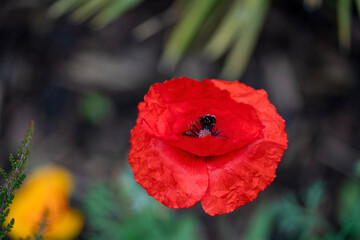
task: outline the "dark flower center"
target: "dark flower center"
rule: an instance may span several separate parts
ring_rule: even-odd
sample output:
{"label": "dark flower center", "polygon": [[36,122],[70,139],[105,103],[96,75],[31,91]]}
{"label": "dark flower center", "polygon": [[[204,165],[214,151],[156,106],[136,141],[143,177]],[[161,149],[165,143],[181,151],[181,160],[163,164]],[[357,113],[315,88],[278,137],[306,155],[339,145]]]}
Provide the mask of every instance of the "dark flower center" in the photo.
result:
{"label": "dark flower center", "polygon": [[215,127],[216,123],[216,119],[215,115],[211,115],[207,114],[203,116],[202,116],[198,119],[195,120],[190,123],[188,127],[188,131],[185,132],[184,135],[192,137],[201,137],[199,138],[205,137],[211,135],[219,137],[220,131]]}

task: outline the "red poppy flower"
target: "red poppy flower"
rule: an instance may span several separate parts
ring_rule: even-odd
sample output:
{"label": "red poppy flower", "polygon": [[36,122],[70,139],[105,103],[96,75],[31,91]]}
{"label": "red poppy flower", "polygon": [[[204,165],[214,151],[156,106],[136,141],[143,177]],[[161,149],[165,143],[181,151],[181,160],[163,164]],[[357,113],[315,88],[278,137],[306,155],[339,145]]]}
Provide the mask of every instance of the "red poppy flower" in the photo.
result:
{"label": "red poppy flower", "polygon": [[133,170],[136,181],[146,189],[149,194],[168,207],[175,208],[183,208],[190,207],[200,201],[205,212],[211,215],[215,215],[228,213],[245,204],[254,200],[274,179],[277,166],[287,146],[287,140],[284,120],[276,111],[275,107],[270,103],[264,90],[256,90],[241,83],[207,79],[201,82],[183,77],[155,84],[150,89],[138,107],[139,113],[136,125],[131,132],[129,162]]}

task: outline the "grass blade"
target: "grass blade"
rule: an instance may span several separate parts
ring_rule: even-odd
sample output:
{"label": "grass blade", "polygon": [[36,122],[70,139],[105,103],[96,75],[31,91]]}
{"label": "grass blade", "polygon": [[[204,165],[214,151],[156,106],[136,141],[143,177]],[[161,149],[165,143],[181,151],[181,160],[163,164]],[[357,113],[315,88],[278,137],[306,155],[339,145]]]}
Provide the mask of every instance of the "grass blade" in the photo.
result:
{"label": "grass blade", "polygon": [[72,19],[77,22],[82,22],[87,20],[93,16],[102,9],[109,3],[109,0],[88,0],[88,1],[80,6],[74,11],[72,15]]}
{"label": "grass blade", "polygon": [[246,27],[242,28],[239,32],[239,36],[233,48],[230,52],[226,60],[225,65],[221,73],[221,78],[234,79],[240,77],[243,73],[253,50],[255,46],[257,39],[264,21],[269,4],[270,0],[246,0],[247,4],[250,4],[246,8],[249,14],[245,23]]}
{"label": "grass blade", "polygon": [[48,15],[52,18],[55,18],[53,19],[60,17],[65,14],[73,10],[82,4],[86,0],[58,0],[51,5],[48,11]]}
{"label": "grass blade", "polygon": [[258,209],[256,211],[252,217],[248,225],[244,235],[243,238],[249,240],[264,240],[269,239],[269,237],[271,233],[272,228],[275,222],[276,212],[272,205],[273,204],[268,203],[263,205]]}
{"label": "grass blade", "polygon": [[166,63],[165,65],[172,67],[177,65],[178,62],[185,52],[189,45],[208,15],[210,11],[216,2],[216,0],[195,0],[187,2],[186,9],[183,16],[180,21],[176,26],[171,35],[165,47],[164,53],[162,57],[161,63]]}
{"label": "grass blade", "polygon": [[225,52],[225,51],[229,49],[234,40],[236,39],[237,33],[241,27],[244,13],[243,10],[243,0],[236,0],[231,7],[230,11],[227,13],[221,23],[205,48],[205,55],[211,59],[215,60],[222,56]]}
{"label": "grass blade", "polygon": [[360,18],[360,0],[355,0],[355,5],[356,3],[357,11]]}
{"label": "grass blade", "polygon": [[98,29],[102,28],[114,20],[125,12],[135,7],[140,4],[144,0],[113,0],[100,12],[98,13],[91,23],[95,26],[94,27]]}
{"label": "grass blade", "polygon": [[351,0],[338,0],[337,3],[337,12],[338,32],[339,44],[340,48],[341,48],[347,51],[350,50],[351,42],[351,18],[352,4]]}

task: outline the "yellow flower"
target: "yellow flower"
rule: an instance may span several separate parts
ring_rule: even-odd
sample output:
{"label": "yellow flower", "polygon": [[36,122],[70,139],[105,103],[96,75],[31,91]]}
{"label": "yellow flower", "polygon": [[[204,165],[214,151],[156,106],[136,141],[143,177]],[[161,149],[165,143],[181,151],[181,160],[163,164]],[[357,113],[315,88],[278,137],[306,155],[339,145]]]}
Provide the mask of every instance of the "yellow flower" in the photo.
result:
{"label": "yellow flower", "polygon": [[73,180],[71,174],[64,168],[57,166],[46,166],[35,171],[27,177],[21,188],[15,194],[15,198],[13,202],[10,206],[10,213],[6,220],[10,221],[13,217],[15,221],[14,227],[9,234],[10,237],[15,239],[28,237],[33,235],[38,228],[40,223],[43,221],[44,215],[46,213],[47,222],[45,234],[45,239],[64,240],[74,239],[80,232],[84,222],[81,213],[77,210],[69,208],[69,197],[73,188]]}

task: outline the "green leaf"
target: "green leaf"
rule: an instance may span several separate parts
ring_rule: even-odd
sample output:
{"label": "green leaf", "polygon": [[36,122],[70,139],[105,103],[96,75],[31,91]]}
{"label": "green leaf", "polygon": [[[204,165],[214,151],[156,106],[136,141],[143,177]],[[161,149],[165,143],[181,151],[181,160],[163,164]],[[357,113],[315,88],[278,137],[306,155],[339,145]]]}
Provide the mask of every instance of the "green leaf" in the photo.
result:
{"label": "green leaf", "polygon": [[91,22],[93,26],[99,29],[103,27],[127,11],[144,1],[145,0],[58,0],[49,8],[48,15],[53,18],[57,18],[69,12],[73,11],[71,17],[74,21],[79,22],[88,21],[91,17],[95,17]]}
{"label": "green leaf", "polygon": [[276,202],[275,207],[276,208],[279,215],[279,229],[283,232],[287,233],[294,236],[295,235],[300,232],[301,232],[305,225],[306,221],[306,216],[302,207],[300,206],[298,201],[293,193],[291,193],[281,199],[280,201]]}
{"label": "green leaf", "polygon": [[360,199],[360,187],[359,183],[352,181],[345,181],[342,185],[340,189],[338,203],[339,201],[338,208],[338,219],[341,225],[341,228],[338,237],[346,238],[350,234],[356,236],[355,239],[360,239],[360,203],[359,205]]}
{"label": "green leaf", "polygon": [[73,10],[77,7],[79,6],[87,0],[58,0],[52,4],[48,11],[48,15],[52,18],[57,18]]}
{"label": "green leaf", "polygon": [[0,169],[0,173],[2,176],[5,182],[8,178],[6,173],[1,167]]}
{"label": "green leaf", "polygon": [[243,7],[244,0],[236,0],[231,7],[229,11],[225,16],[220,25],[215,32],[209,42],[206,46],[204,52],[205,50],[205,55],[212,59],[217,59],[222,56],[225,52],[231,45],[236,38],[238,32],[244,22],[244,16],[246,13]]}
{"label": "green leaf", "polygon": [[355,162],[354,169],[354,173],[356,177],[360,177],[360,160],[358,160]]}
{"label": "green leaf", "polygon": [[[124,194],[122,185],[117,187],[113,185],[113,181],[101,184],[97,184],[90,187],[83,203],[85,208],[85,212],[87,216],[89,228],[89,232],[87,233],[88,239],[133,239],[150,240],[154,239],[159,240],[184,240],[182,239],[193,240],[198,239],[196,232],[197,223],[196,219],[190,216],[170,214],[172,210],[165,207],[152,198],[152,205],[146,208],[136,210],[129,207],[132,203],[133,199],[129,197],[127,193]],[[150,198],[144,190],[143,194]],[[134,179],[131,180],[135,183]]]}
{"label": "green leaf", "polygon": [[92,21],[92,24],[98,29],[102,28],[108,24],[127,11],[135,7],[145,0],[120,0],[122,1],[116,0],[112,0],[103,10],[98,13]]}
{"label": "green leaf", "polygon": [[351,0],[338,0],[337,3],[337,14],[338,30],[339,46],[345,50],[350,50],[351,42],[351,20],[352,4]]}
{"label": "green leaf", "polygon": [[74,21],[78,22],[82,22],[87,20],[93,16],[106,6],[109,2],[109,0],[88,0],[80,6],[75,10],[74,11],[71,17]]}
{"label": "green leaf", "polygon": [[274,222],[276,214],[276,212],[272,205],[273,204],[264,204],[256,211],[254,215],[251,219],[249,224],[248,225],[245,233],[243,239],[252,240],[264,240],[269,239]]}
{"label": "green leaf", "polygon": [[96,123],[101,121],[102,120],[108,115],[110,108],[111,103],[109,99],[101,94],[97,93],[90,93],[82,98],[79,105],[79,111],[82,116],[87,120],[92,123]]}
{"label": "green leaf", "polygon": [[318,207],[323,196],[325,191],[325,185],[323,181],[316,181],[307,191],[305,195],[305,205],[308,209],[313,210],[315,211]]}
{"label": "green leaf", "polygon": [[254,48],[259,34],[265,18],[269,3],[269,0],[246,0],[243,6],[246,10],[247,14],[245,23],[244,23],[246,27],[242,28],[238,33],[238,38],[234,46],[230,52],[226,60],[225,65],[221,73],[221,78],[234,79],[234,80],[242,75],[246,67]]}
{"label": "green leaf", "polygon": [[360,18],[360,0],[355,0],[355,5],[356,3],[357,11]]}
{"label": "green leaf", "polygon": [[172,32],[168,41],[167,42],[161,61],[161,63],[166,65],[172,67],[176,66],[183,55],[189,46],[192,40],[195,36],[206,19],[209,13],[216,2],[216,0],[195,0],[187,2],[186,8],[182,17],[180,21]]}

